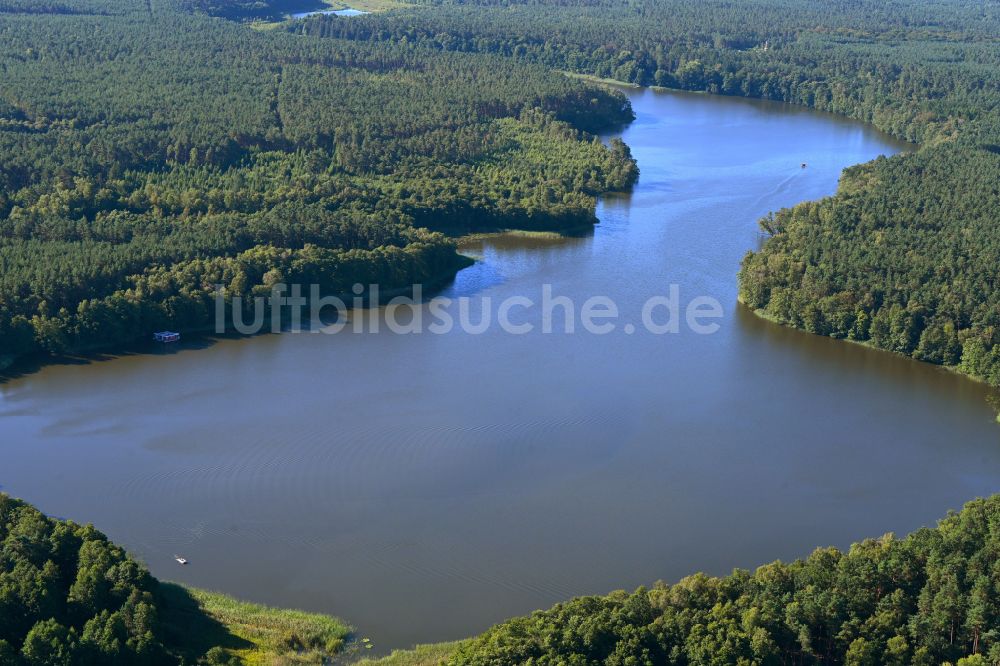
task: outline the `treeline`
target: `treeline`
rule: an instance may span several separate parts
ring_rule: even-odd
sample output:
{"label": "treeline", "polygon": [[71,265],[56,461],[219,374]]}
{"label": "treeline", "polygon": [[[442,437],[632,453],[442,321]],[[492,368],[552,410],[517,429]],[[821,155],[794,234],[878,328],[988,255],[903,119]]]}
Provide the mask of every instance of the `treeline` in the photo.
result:
{"label": "treeline", "polygon": [[[649,589],[580,598],[498,625],[477,638],[461,643],[446,662],[457,666],[545,664],[615,665],[774,664],[846,664],[856,666],[937,666],[944,664],[983,666],[1000,662],[1000,496],[973,501],[932,528],[921,529],[901,539],[888,535],[854,544],[847,552],[825,547],[792,564],[777,562],[720,578],[697,574],[673,584],[658,583]],[[205,612],[209,610],[161,586],[144,567],[92,527],[49,518],[24,503],[0,493],[0,665],[33,666],[104,664],[237,663],[230,650],[241,644]],[[276,652],[311,658],[342,648],[347,629],[326,621],[314,637],[289,635],[286,644],[270,646]]]}
{"label": "treeline", "polygon": [[924,528],[900,540],[890,535],[854,544],[847,552],[826,547],[790,564],[778,562],[719,578],[698,574],[671,585],[660,583],[650,589],[581,598],[498,625],[481,636],[461,645],[446,663],[458,666],[493,666],[533,664],[632,665],[758,664],[763,665],[937,666],[956,663],[962,666],[983,666],[1000,662],[1000,496],[968,503],[962,511],[944,518],[935,529]]}
{"label": "treeline", "polygon": [[800,0],[754,0],[738,3],[635,0],[536,1],[482,0],[470,3],[444,0],[408,10],[349,19],[317,17],[289,25],[293,32],[366,42],[415,44],[444,51],[488,53],[628,82],[792,102],[857,118],[904,139],[922,143],[919,151],[849,170],[837,197],[780,212],[762,223],[772,237],[743,263],[740,298],[775,320],[820,334],[859,340],[929,362],[947,364],[1000,386],[1000,291],[995,280],[1000,234],[996,225],[1000,176],[1000,41],[1000,10],[993,4],[912,0],[811,3]]}
{"label": "treeline", "polygon": [[332,289],[369,280],[390,288],[439,279],[465,265],[450,241],[421,227],[458,231],[513,227],[561,229],[593,223],[596,194],[629,186],[637,176],[633,159],[621,143],[608,148],[586,133],[632,118],[625,96],[579,83],[540,67],[486,54],[444,54],[405,45],[371,45],[293,35],[281,31],[261,32],[187,11],[193,8],[174,1],[64,0],[75,12],[25,12],[11,0],[0,16],[0,361],[35,352],[57,353],[122,344],[158,328],[195,329],[210,325],[209,295],[217,279],[230,286],[229,296],[252,294],[265,275],[316,281]]}

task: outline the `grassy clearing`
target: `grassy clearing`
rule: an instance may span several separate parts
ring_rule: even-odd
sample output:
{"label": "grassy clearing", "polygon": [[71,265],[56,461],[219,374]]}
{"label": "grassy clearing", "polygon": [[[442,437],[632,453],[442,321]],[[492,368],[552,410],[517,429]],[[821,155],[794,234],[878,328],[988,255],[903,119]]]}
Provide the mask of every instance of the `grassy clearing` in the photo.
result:
{"label": "grassy clearing", "polygon": [[389,656],[378,659],[365,659],[355,663],[354,666],[437,666],[453,654],[462,643],[460,640],[455,642],[420,645],[411,650],[399,650],[392,652]]}
{"label": "grassy clearing", "polygon": [[625,82],[616,79],[599,77],[594,75],[580,73],[563,70],[557,70],[562,74],[571,78],[586,81],[591,83],[600,84],[617,88],[625,88],[638,89],[643,87],[637,84]]}
{"label": "grassy clearing", "polygon": [[249,24],[250,28],[256,30],[261,31],[272,30],[282,25],[284,22],[276,21],[255,21]]}
{"label": "grassy clearing", "polygon": [[208,663],[261,665],[266,664],[322,664],[343,650],[352,629],[340,620],[329,616],[293,610],[279,609],[240,601],[226,595],[188,588],[164,582],[161,586],[163,597],[161,619],[168,637],[167,644],[178,646],[178,653],[190,662],[203,657],[210,651]]}

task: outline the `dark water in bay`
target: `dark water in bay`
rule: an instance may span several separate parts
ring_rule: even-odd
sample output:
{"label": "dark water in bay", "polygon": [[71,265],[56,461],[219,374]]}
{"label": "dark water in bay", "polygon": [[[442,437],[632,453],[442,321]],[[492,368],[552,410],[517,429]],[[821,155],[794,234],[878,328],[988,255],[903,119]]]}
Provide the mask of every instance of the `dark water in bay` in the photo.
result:
{"label": "dark water in bay", "polygon": [[[502,237],[467,244],[481,262],[459,274],[446,296],[540,298],[543,283],[580,303],[597,294],[615,299],[623,321],[636,321],[645,300],[678,284],[682,304],[704,294],[722,302],[724,316],[715,335],[634,333],[509,335],[494,327],[484,334],[273,335],[76,366],[53,366],[0,386],[0,486],[54,515],[92,522],[146,561],[156,575],[266,603],[336,613],[384,648],[470,635],[497,621],[577,595],[678,578],[699,569],[716,574],[892,531],[903,533],[930,523],[973,497],[1000,490],[1000,435],[983,386],[900,357],[773,326],[736,307],[735,275],[742,255],[759,242],[755,219],[773,209],[832,193],[841,168],[901,149],[888,138],[850,121],[772,104],[695,95],[630,91],[639,119],[624,131],[643,173],[633,194],[609,197],[599,206],[600,225],[591,236],[565,239]],[[520,309],[517,321],[539,323],[540,311]],[[171,558],[177,552],[192,562],[182,569]]]}

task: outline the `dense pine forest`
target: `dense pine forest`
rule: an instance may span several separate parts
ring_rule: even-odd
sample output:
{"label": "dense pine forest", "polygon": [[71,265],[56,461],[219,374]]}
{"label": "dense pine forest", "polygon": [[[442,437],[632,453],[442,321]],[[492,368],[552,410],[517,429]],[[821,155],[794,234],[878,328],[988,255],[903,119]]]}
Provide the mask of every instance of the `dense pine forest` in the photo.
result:
{"label": "dense pine forest", "polygon": [[281,31],[260,32],[204,13],[205,6],[166,2],[74,0],[50,5],[6,0],[0,8],[0,356],[10,358],[38,351],[52,354],[122,344],[159,328],[196,329],[212,325],[214,284],[223,284],[229,296],[266,293],[275,282],[319,283],[331,293],[346,293],[356,281],[393,288],[443,279],[467,264],[440,230],[463,231],[498,228],[561,229],[594,224],[595,195],[633,183],[637,167],[622,144],[606,147],[585,132],[630,120],[631,112],[623,95],[582,84],[542,67],[486,54],[441,54],[431,49],[306,38]]}
{"label": "dense pine forest", "polygon": [[858,340],[930,362],[955,366],[972,375],[1000,385],[1000,292],[994,276],[1000,261],[1000,110],[1000,6],[997,2],[901,0],[890,2],[846,1],[815,3],[792,0],[750,0],[740,3],[633,0],[526,1],[492,0],[457,2],[441,0],[403,11],[349,20],[324,16],[288,25],[290,32],[366,42],[419,44],[447,52],[500,53],[516,60],[632,83],[785,101],[854,117],[921,146],[916,152],[848,170],[840,194],[826,201],[806,204],[762,221],[772,240],[746,258],[740,278],[742,301],[771,318],[815,333]]}

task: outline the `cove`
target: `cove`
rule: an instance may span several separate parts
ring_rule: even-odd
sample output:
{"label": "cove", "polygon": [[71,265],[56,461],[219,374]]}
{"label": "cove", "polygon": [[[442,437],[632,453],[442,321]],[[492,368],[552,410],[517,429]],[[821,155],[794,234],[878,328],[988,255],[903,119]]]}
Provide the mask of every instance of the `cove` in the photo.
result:
{"label": "cove", "polygon": [[[0,386],[0,487],[51,514],[94,524],[147,562],[155,575],[269,604],[335,613],[357,626],[380,650],[471,635],[500,620],[579,595],[675,579],[699,570],[717,574],[889,532],[908,533],[976,496],[995,492],[1000,471],[1000,434],[984,387],[938,368],[878,351],[775,326],[737,307],[735,275],[742,255],[760,242],[755,220],[769,211],[833,193],[841,168],[906,148],[852,121],[778,104],[692,94],[629,90],[638,119],[622,131],[643,172],[635,191],[602,199],[594,233],[574,238],[510,235],[470,239],[463,248],[479,260],[444,290],[449,298],[536,296],[544,283],[579,304],[593,295],[607,295],[631,321],[646,300],[678,284],[683,294],[711,296],[724,308],[715,334],[543,334],[538,310],[520,310],[519,319],[540,324],[530,335],[510,335],[493,327],[482,334],[269,335],[79,366],[52,366]],[[182,569],[172,559],[177,552],[191,562]]]}

